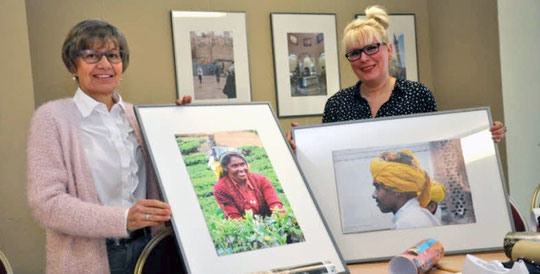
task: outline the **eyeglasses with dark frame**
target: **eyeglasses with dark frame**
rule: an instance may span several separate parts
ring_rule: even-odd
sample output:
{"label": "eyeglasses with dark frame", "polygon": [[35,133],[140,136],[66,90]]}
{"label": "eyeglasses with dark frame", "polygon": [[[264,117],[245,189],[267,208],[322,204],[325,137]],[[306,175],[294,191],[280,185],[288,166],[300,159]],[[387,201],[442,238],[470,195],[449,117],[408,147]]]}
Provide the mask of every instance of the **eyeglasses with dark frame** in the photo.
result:
{"label": "eyeglasses with dark frame", "polygon": [[81,57],[86,63],[91,64],[95,64],[99,62],[102,58],[104,55],[110,63],[116,64],[120,63],[124,60],[125,56],[125,52],[122,50],[117,49],[113,49],[108,51],[100,51],[92,49],[85,49],[87,50],[82,50],[78,52],[78,56],[82,56]]}
{"label": "eyeglasses with dark frame", "polygon": [[351,62],[357,61],[361,58],[361,54],[364,53],[367,55],[373,55],[379,52],[379,48],[381,45],[385,45],[387,44],[383,42],[379,42],[377,43],[371,44],[359,49],[355,49],[345,54],[345,57]]}

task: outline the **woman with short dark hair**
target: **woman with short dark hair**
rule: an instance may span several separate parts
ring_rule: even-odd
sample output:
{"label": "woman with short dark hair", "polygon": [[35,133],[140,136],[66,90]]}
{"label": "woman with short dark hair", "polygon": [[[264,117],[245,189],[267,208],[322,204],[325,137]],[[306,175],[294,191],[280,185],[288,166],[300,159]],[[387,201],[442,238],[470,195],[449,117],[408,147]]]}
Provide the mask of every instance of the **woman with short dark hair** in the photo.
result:
{"label": "woman with short dark hair", "polygon": [[[48,102],[37,109],[32,119],[28,143],[27,186],[28,200],[35,217],[46,230],[47,248],[47,273],[132,273],[138,256],[150,238],[148,227],[159,225],[170,219],[171,211],[169,205],[160,201],[152,170],[134,114],[132,105],[123,101],[117,90],[129,62],[129,51],[125,37],[117,28],[103,20],[86,20],[75,25],[67,35],[62,48],[62,60],[79,86],[74,97]],[[183,98],[186,104],[191,98]]]}

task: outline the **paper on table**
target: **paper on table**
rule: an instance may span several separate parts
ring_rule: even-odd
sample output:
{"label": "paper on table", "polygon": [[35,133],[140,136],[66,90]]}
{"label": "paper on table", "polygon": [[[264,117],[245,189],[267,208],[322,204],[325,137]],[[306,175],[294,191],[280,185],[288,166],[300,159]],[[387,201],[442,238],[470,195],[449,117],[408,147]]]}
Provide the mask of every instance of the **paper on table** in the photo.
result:
{"label": "paper on table", "polygon": [[462,273],[465,274],[527,274],[529,273],[525,264],[522,260],[514,263],[512,269],[507,269],[498,261],[494,261],[488,262],[467,253]]}

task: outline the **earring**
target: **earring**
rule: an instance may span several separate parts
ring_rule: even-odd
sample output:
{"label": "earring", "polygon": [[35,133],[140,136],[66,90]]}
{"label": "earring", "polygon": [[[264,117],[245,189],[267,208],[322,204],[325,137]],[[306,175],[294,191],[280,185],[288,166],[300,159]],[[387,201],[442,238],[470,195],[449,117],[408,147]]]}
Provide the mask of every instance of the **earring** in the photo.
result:
{"label": "earring", "polygon": [[78,77],[75,75],[73,75],[72,80],[75,81],[76,81]]}

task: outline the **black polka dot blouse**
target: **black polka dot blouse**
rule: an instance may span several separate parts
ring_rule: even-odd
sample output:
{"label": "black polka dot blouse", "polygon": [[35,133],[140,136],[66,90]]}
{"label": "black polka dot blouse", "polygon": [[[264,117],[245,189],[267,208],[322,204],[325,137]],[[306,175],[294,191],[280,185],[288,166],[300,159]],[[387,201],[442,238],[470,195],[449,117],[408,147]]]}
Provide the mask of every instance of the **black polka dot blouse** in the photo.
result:
{"label": "black polka dot blouse", "polygon": [[[382,117],[404,115],[437,111],[436,103],[431,91],[421,83],[397,78],[394,88],[388,101],[383,104],[378,111],[375,117]],[[327,100],[323,115],[323,123],[364,119],[371,119],[371,110],[366,99],[360,96],[360,88],[361,82],[359,81],[356,85],[339,91]]]}

